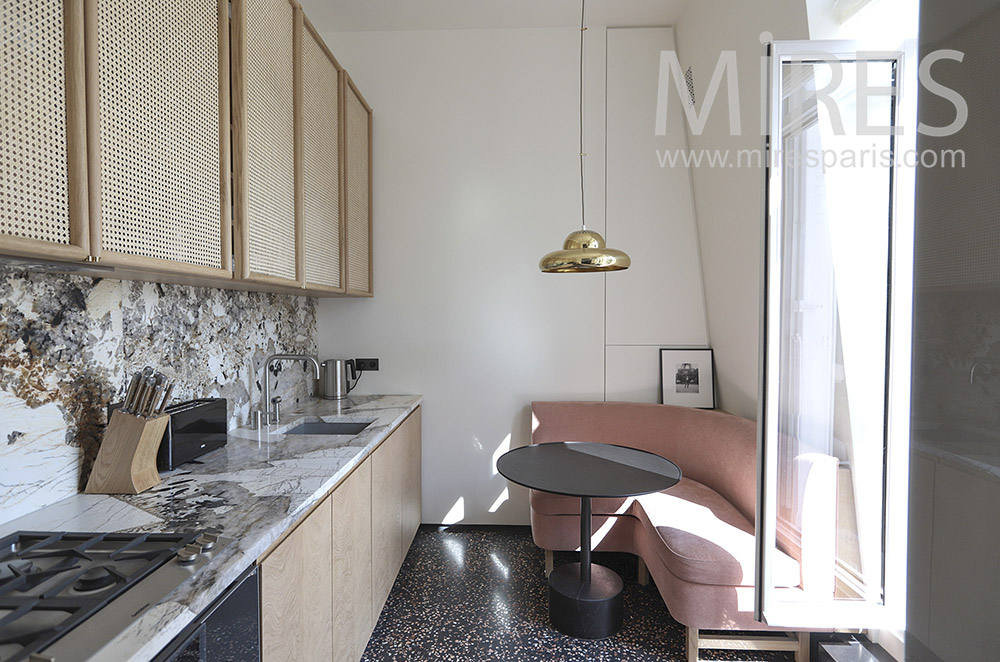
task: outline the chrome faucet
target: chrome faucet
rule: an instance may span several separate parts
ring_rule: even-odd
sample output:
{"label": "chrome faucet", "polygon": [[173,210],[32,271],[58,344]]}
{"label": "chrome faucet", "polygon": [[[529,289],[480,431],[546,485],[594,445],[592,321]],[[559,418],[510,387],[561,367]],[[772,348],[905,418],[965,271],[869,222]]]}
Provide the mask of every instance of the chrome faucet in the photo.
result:
{"label": "chrome faucet", "polygon": [[311,362],[315,370],[315,379],[320,380],[320,367],[318,362],[314,357],[307,355],[281,354],[277,354],[269,357],[265,360],[264,385],[264,424],[279,423],[279,410],[277,402],[273,402],[270,393],[270,381],[269,377],[270,367],[274,362],[284,360],[299,360]]}

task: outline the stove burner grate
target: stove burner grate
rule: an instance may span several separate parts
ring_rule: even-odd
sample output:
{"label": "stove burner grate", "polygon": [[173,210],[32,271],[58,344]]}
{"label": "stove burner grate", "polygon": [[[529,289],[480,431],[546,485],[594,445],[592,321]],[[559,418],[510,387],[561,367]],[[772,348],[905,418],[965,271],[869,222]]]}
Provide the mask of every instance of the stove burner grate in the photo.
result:
{"label": "stove burner grate", "polygon": [[0,649],[8,651],[13,647],[17,652],[0,655],[0,662],[21,662],[48,646],[176,555],[177,551],[194,540],[199,533],[159,534],[17,532],[0,540]]}

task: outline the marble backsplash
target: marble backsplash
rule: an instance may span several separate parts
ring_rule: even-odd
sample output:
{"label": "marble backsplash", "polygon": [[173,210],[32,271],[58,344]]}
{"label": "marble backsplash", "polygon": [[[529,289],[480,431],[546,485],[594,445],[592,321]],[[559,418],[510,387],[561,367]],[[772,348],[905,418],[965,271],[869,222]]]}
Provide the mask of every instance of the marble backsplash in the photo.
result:
{"label": "marble backsplash", "polygon": [[[204,397],[224,397],[228,399],[230,428],[245,424],[262,399],[264,359],[273,353],[317,353],[316,299],[301,297],[29,272],[15,267],[1,267],[0,276],[0,522],[7,521],[78,492],[85,485],[106,421],[105,406],[122,398],[128,374],[149,364],[177,381],[173,401]],[[302,363],[286,362],[272,381],[272,391],[289,407],[313,389],[312,375]]]}
{"label": "marble backsplash", "polygon": [[[916,425],[939,425],[969,429],[1000,437],[1000,287],[917,291],[914,301],[913,355],[913,420]],[[970,380],[971,370],[976,361],[985,362],[976,369],[974,380]]]}

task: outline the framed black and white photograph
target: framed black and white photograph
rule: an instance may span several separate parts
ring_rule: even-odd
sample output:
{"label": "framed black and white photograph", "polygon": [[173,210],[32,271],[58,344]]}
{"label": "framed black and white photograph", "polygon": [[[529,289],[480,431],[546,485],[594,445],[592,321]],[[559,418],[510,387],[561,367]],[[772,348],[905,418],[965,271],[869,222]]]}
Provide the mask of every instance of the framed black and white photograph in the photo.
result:
{"label": "framed black and white photograph", "polygon": [[665,404],[707,409],[715,409],[714,369],[712,349],[661,348],[660,353],[660,362],[662,389],[661,403]]}

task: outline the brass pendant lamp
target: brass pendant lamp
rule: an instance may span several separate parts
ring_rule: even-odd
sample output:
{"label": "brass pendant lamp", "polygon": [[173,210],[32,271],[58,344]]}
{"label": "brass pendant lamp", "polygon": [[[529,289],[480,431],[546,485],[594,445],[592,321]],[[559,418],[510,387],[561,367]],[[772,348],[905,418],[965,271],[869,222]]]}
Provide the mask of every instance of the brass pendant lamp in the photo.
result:
{"label": "brass pendant lamp", "polygon": [[545,273],[582,273],[616,271],[629,268],[631,262],[629,256],[623,251],[607,248],[604,239],[597,231],[587,230],[585,216],[584,175],[584,88],[584,43],[586,27],[585,22],[585,0],[581,0],[580,55],[580,93],[579,110],[581,215],[582,229],[568,234],[562,249],[546,254],[539,262],[539,269]]}

